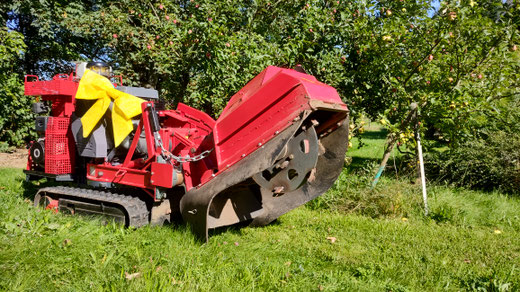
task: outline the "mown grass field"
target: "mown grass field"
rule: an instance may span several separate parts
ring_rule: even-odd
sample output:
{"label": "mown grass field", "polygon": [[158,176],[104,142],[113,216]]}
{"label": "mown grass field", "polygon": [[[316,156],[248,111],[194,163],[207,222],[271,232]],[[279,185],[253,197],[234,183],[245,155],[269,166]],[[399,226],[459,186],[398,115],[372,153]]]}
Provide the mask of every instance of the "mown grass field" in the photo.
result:
{"label": "mown grass field", "polygon": [[273,224],[260,228],[231,228],[213,234],[208,244],[198,243],[185,225],[128,229],[112,224],[104,226],[96,219],[53,214],[33,208],[30,203],[32,188],[24,183],[23,173],[17,169],[0,169],[0,290],[75,291],[81,290],[144,291],[192,290],[211,291],[287,290],[294,291],[406,291],[459,290],[520,291],[520,199],[496,193],[487,193],[434,185],[429,187],[431,215],[426,218],[423,213],[420,187],[388,171],[374,191],[367,187],[372,175],[372,164],[381,157],[384,134],[369,130],[364,137],[366,147],[349,151],[353,161],[343,172],[335,186],[325,195],[283,216]]}

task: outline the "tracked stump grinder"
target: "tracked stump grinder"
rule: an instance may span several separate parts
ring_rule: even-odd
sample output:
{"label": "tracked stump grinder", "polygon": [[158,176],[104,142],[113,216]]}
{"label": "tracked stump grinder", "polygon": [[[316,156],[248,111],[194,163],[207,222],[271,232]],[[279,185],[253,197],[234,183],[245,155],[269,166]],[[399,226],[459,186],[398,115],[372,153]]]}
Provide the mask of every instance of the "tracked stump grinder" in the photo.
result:
{"label": "tracked stump grinder", "polygon": [[80,63],[71,74],[58,74],[50,80],[40,80],[36,75],[25,76],[25,94],[37,97],[32,109],[36,113],[35,128],[39,138],[30,143],[26,175],[28,180],[45,178],[57,182],[55,186],[38,189],[33,205],[71,214],[95,214],[105,216],[128,226],[139,227],[148,224],[160,224],[181,218],[188,223],[198,238],[207,242],[209,229],[241,223],[259,226],[268,224],[287,212],[317,197],[329,189],[341,172],[348,143],[348,110],[334,88],[318,81],[312,76],[296,70],[269,66],[233,96],[217,120],[200,111],[181,103],[173,110],[164,109],[155,89],[123,86],[121,77],[112,76],[110,67],[102,63]]}

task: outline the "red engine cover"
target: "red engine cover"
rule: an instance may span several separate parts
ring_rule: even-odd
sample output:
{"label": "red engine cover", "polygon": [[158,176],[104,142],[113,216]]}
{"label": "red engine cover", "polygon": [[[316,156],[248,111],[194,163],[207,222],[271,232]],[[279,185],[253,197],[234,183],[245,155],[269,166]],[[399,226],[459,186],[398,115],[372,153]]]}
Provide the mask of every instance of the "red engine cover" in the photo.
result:
{"label": "red engine cover", "polygon": [[292,70],[269,66],[232,97],[230,101],[217,121],[214,129],[215,149],[219,171],[233,164],[260,147],[266,142],[289,126],[295,118],[299,116],[302,112],[311,108],[311,101],[315,100],[334,105],[340,111],[347,111],[347,107],[343,102],[334,88],[318,81],[312,76]]}

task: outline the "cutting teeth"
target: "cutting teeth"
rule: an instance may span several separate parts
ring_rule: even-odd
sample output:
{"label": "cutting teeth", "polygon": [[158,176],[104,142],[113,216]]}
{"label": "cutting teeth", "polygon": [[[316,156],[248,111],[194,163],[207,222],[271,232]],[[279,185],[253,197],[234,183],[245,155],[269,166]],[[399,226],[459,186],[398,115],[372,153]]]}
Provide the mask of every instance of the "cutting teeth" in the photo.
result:
{"label": "cutting teeth", "polygon": [[289,161],[285,161],[279,164],[278,165],[277,167],[281,169],[285,169],[289,164]]}
{"label": "cutting teeth", "polygon": [[273,191],[273,193],[278,194],[280,194],[284,192],[285,188],[282,186],[277,186],[279,187],[275,187]]}

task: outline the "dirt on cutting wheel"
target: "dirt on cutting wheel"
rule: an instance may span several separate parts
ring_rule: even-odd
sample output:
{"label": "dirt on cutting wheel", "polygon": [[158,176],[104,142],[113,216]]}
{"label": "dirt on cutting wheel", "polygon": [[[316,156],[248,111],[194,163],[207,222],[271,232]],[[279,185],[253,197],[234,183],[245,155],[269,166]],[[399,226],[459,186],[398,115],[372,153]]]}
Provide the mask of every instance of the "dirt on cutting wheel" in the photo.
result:
{"label": "dirt on cutting wheel", "polygon": [[16,149],[14,150],[10,153],[0,153],[0,168],[26,168],[27,164],[27,156],[28,154],[27,149]]}

